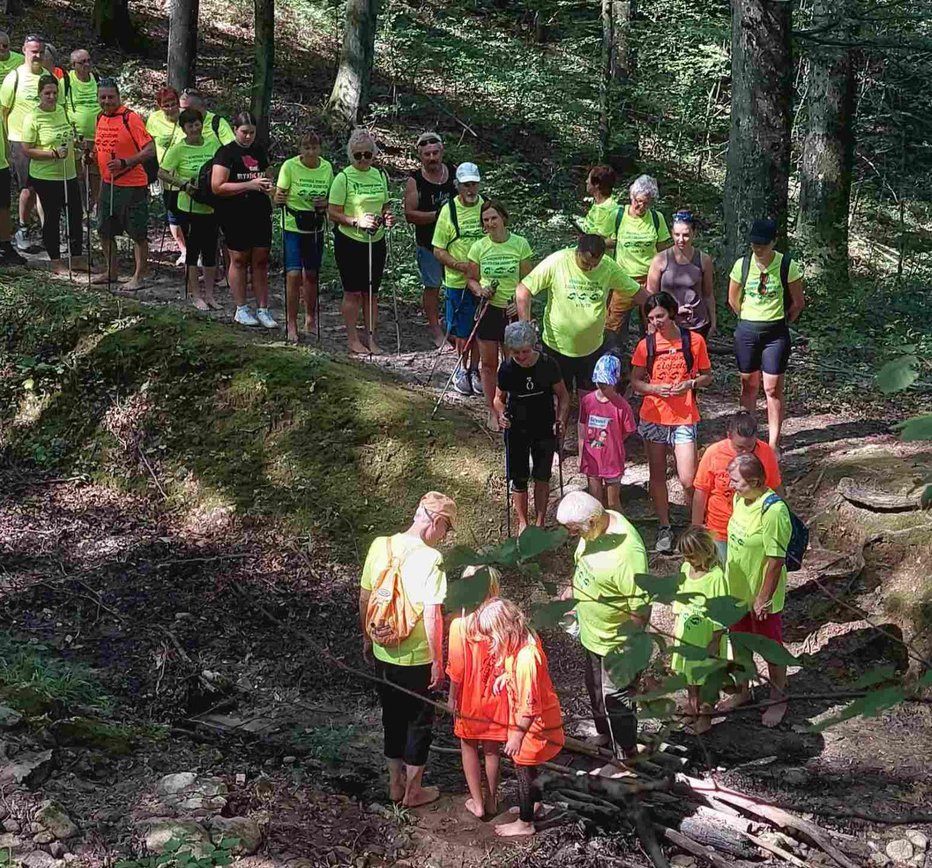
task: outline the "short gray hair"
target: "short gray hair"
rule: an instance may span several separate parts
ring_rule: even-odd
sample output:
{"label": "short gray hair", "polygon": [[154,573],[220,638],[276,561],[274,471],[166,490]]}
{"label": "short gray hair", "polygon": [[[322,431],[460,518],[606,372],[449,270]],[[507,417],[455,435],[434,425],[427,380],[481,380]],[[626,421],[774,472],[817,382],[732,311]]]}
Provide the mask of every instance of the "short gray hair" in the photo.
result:
{"label": "short gray hair", "polygon": [[523,347],[536,345],[537,341],[537,333],[534,327],[530,322],[524,321],[519,321],[509,324],[505,329],[503,342],[506,349],[514,351]]}
{"label": "short gray hair", "polygon": [[596,519],[604,515],[605,509],[600,501],[585,491],[575,491],[566,495],[559,503],[556,518],[561,525],[573,524],[589,528]]}
{"label": "short gray hair", "polygon": [[360,145],[367,144],[371,145],[373,156],[376,156],[379,152],[376,142],[371,133],[366,128],[355,128],[351,133],[347,142],[346,151],[348,160],[351,164],[353,160],[353,153]]}
{"label": "short gray hair", "polygon": [[651,200],[656,200],[659,196],[659,188],[656,179],[646,174],[641,174],[630,186],[629,191],[631,196],[635,197],[644,196],[649,196]]}
{"label": "short gray hair", "polygon": [[83,53],[87,53],[90,58],[90,53],[87,49],[83,48],[77,48],[71,52],[70,56],[70,60],[73,66],[75,62],[77,57]]}

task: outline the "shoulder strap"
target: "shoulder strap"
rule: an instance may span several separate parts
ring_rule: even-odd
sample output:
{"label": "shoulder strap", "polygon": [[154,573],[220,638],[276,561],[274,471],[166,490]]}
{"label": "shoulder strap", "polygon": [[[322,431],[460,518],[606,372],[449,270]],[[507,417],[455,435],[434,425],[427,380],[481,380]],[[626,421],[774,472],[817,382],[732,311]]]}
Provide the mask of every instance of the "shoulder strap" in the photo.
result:
{"label": "shoulder strap", "polygon": [[655,209],[650,209],[655,235],[659,233],[660,218],[658,213]]}
{"label": "shoulder strap", "polygon": [[129,116],[133,111],[129,109],[125,109],[121,116],[123,124],[131,139],[135,147],[137,152],[142,150],[136,141],[129,124]]}
{"label": "shoulder strap", "polygon": [[766,513],[769,508],[773,505],[777,503],[782,502],[782,498],[776,493],[772,493],[766,497],[762,506],[762,514]]}
{"label": "shoulder strap", "polygon": [[455,202],[457,197],[453,196],[449,200],[447,204],[449,208],[451,221],[454,231],[454,235],[450,242],[447,244],[447,248],[460,237],[460,230],[456,205]]}
{"label": "shoulder strap", "polygon": [[681,349],[687,369],[687,375],[691,374],[693,370],[694,360],[691,341],[692,333],[684,327],[680,326]]}
{"label": "shoulder strap", "polygon": [[[663,262],[663,266],[661,269],[661,275],[665,272],[671,263],[671,258],[674,257],[674,247],[666,248],[665,255]],[[675,262],[675,258],[673,261]]]}
{"label": "shoulder strap", "polygon": [[784,291],[788,293],[789,287],[789,270],[792,259],[791,254],[788,252],[783,254],[780,269],[780,280]]}
{"label": "shoulder strap", "polygon": [[626,206],[623,204],[618,207],[616,211],[615,224],[614,234],[617,237],[624,215],[624,210]]}
{"label": "shoulder strap", "polygon": [[694,249],[694,254],[692,264],[701,269],[702,269],[702,255],[699,248]]}
{"label": "shoulder strap", "polygon": [[744,289],[748,278],[751,261],[751,253],[746,253],[742,260],[740,284],[742,289]]}
{"label": "shoulder strap", "polygon": [[[71,70],[63,77],[62,82],[66,100],[70,98],[72,89],[71,82]],[[71,98],[72,108],[74,108],[73,102],[73,98]]]}
{"label": "shoulder strap", "polygon": [[647,369],[649,376],[653,373],[652,372],[656,355],[656,334],[653,332],[648,332],[645,339],[646,340],[647,360]]}

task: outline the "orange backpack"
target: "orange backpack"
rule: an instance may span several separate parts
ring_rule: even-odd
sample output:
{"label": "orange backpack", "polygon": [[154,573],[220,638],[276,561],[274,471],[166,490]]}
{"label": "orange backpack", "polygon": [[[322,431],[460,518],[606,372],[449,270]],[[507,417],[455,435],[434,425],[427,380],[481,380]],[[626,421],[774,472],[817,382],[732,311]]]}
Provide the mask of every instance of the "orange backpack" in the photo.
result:
{"label": "orange backpack", "polygon": [[373,582],[369,598],[365,622],[367,636],[374,642],[382,646],[398,645],[411,634],[420,616],[405,595],[401,573],[402,559],[393,556],[390,537],[386,538],[387,563]]}

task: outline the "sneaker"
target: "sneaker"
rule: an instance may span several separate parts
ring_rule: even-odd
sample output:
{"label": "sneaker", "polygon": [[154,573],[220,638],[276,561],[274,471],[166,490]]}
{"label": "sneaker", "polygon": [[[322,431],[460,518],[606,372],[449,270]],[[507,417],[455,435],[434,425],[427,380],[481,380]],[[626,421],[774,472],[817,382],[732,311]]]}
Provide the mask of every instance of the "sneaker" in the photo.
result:
{"label": "sneaker", "polygon": [[18,253],[11,242],[0,242],[0,264],[10,266],[21,266],[27,264],[27,260]]}
{"label": "sneaker", "polygon": [[473,369],[469,371],[472,391],[475,396],[482,396],[484,392],[479,369]]}
{"label": "sneaker", "polygon": [[674,535],[670,526],[661,526],[658,531],[655,546],[655,552],[660,553],[671,553],[674,548]]}
{"label": "sneaker", "polygon": [[251,312],[248,306],[244,305],[244,306],[237,307],[234,318],[234,322],[241,325],[252,327],[259,326],[259,321]]}
{"label": "sneaker", "polygon": [[259,323],[264,327],[268,329],[274,329],[278,328],[278,324],[272,316],[270,312],[267,308],[259,308],[256,315]]}
{"label": "sneaker", "polygon": [[14,238],[15,244],[18,249],[24,251],[28,250],[29,246],[26,230],[24,227],[20,227],[15,233]]}
{"label": "sneaker", "polygon": [[454,390],[463,395],[470,396],[473,394],[470,375],[468,371],[462,369],[454,376],[453,384]]}

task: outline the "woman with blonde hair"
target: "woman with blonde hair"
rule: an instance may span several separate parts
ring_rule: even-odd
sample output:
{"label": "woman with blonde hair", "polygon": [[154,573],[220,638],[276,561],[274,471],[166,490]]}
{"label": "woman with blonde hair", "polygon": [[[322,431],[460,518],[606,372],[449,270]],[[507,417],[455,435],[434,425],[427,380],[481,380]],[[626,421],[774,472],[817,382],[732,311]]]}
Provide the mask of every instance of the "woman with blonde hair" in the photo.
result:
{"label": "woman with blonde hair", "polygon": [[[490,656],[490,643],[477,629],[478,612],[464,613],[450,623],[447,675],[450,679],[449,705],[455,716],[454,733],[460,740],[463,767],[470,796],[465,803],[466,809],[479,818],[497,813],[497,794],[500,777],[500,751],[507,738],[508,712],[507,697],[503,692],[495,696],[493,689],[495,677]],[[469,566],[463,572],[463,579],[483,580],[477,573],[484,569],[488,570],[486,600],[497,597],[500,591],[500,572],[495,568]],[[484,764],[488,786],[488,794],[483,794],[481,777]],[[479,748],[481,742],[484,763],[480,763]]]}
{"label": "woman with blonde hair", "polygon": [[496,597],[485,603],[476,614],[476,632],[488,640],[490,656],[498,676],[495,683],[494,691],[508,695],[508,736],[503,751],[515,764],[519,790],[519,819],[496,826],[496,834],[505,837],[531,835],[535,833],[534,821],[535,805],[540,799],[540,790],[536,784],[537,766],[557,755],[565,744],[560,706],[550,677],[547,659],[538,637],[529,627],[520,609],[513,602]]}

